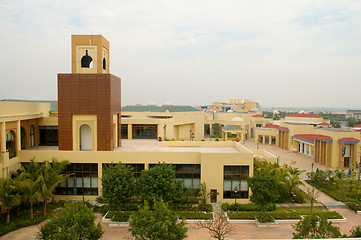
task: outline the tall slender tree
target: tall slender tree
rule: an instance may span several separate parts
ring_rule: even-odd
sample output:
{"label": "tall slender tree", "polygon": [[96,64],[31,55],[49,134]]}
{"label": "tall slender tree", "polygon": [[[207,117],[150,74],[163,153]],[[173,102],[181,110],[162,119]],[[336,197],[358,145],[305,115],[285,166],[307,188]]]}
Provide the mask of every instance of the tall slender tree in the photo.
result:
{"label": "tall slender tree", "polygon": [[17,190],[16,184],[14,179],[8,177],[4,179],[0,178],[0,205],[5,211],[7,216],[6,219],[6,223],[10,223],[10,215],[11,209],[15,206],[19,205],[21,201],[20,193]]}

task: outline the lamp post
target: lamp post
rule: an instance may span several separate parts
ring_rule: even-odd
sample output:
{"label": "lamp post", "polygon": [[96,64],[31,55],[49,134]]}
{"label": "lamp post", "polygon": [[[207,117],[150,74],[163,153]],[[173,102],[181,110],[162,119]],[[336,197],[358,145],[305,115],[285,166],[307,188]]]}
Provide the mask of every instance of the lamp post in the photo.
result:
{"label": "lamp post", "polygon": [[314,163],[311,164],[312,168],[312,173],[314,168]]}
{"label": "lamp post", "polygon": [[190,141],[192,141],[192,139],[194,136],[193,132],[192,131],[191,129],[190,131]]}
{"label": "lamp post", "polygon": [[166,138],[166,130],[167,126],[166,123],[163,127],[164,133],[164,141]]}
{"label": "lamp post", "polygon": [[235,198],[235,203],[236,205],[236,201],[238,190],[238,188],[236,187],[234,188]]}

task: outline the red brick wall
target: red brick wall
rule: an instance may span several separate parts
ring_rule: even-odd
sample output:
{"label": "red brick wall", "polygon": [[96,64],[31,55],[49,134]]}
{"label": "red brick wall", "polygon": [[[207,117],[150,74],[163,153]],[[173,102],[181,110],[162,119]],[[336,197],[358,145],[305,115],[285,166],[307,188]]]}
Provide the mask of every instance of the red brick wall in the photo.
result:
{"label": "red brick wall", "polygon": [[[97,115],[97,145],[98,151],[112,151],[113,147],[113,128],[112,123],[113,119],[112,115],[116,113],[120,116],[121,104],[121,79],[111,74],[58,74],[58,114],[59,128],[58,132],[59,136],[59,150],[73,150],[72,133],[72,114],[90,114]],[[118,134],[119,138],[119,144],[120,142],[120,134]]]}

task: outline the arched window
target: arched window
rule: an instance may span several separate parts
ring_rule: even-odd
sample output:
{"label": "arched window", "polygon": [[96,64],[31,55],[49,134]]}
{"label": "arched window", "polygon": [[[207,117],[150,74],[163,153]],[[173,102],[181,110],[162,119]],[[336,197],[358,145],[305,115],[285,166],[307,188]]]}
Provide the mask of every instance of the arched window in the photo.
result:
{"label": "arched window", "polygon": [[84,68],[91,68],[91,64],[93,60],[91,56],[88,55],[88,50],[86,50],[86,55],[84,55],[81,59],[81,67]]}
{"label": "arched window", "polygon": [[106,60],[107,59],[103,58],[103,70],[106,70]]}
{"label": "arched window", "polygon": [[84,124],[80,126],[80,150],[83,151],[91,151],[92,149],[92,138],[91,129],[89,125],[85,124]]}
{"label": "arched window", "polygon": [[9,158],[12,158],[16,156],[15,139],[15,132],[12,130],[10,130],[7,135],[6,144],[6,148],[8,153],[9,151]]}
{"label": "arched window", "polygon": [[29,131],[29,145],[30,147],[34,147],[35,145],[35,138],[34,131],[34,127],[35,126],[31,125]]}

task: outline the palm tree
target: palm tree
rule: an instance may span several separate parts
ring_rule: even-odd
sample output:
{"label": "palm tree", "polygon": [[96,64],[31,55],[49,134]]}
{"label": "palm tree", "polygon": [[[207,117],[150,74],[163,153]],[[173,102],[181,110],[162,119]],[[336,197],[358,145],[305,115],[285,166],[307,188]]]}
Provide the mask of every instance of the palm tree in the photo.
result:
{"label": "palm tree", "polygon": [[290,195],[292,191],[295,187],[302,185],[304,185],[300,176],[301,173],[306,172],[303,170],[301,170],[297,168],[293,168],[290,166],[286,169],[288,170],[287,175],[287,180],[289,188],[289,191]]}
{"label": "palm tree", "polygon": [[0,206],[5,210],[7,215],[6,222],[7,223],[11,222],[10,221],[10,214],[12,207],[19,205],[21,201],[20,193],[17,190],[16,184],[13,178],[8,177],[4,179],[0,179]]}
{"label": "palm tree", "polygon": [[54,197],[55,189],[58,185],[59,183],[63,181],[71,175],[69,174],[64,174],[63,172],[68,164],[70,163],[67,161],[58,162],[54,157],[51,162],[51,164],[49,161],[45,161],[44,164],[43,170],[40,179],[41,177],[41,194],[44,200],[44,205],[43,214],[46,215],[47,204],[47,200]]}
{"label": "palm tree", "polygon": [[30,219],[33,220],[33,207],[34,203],[38,202],[41,198],[40,188],[42,183],[40,178],[35,181],[33,181],[30,177],[29,179],[26,175],[29,175],[26,173],[21,173],[24,174],[22,178],[23,180],[24,178],[23,186],[24,200],[30,203]]}

